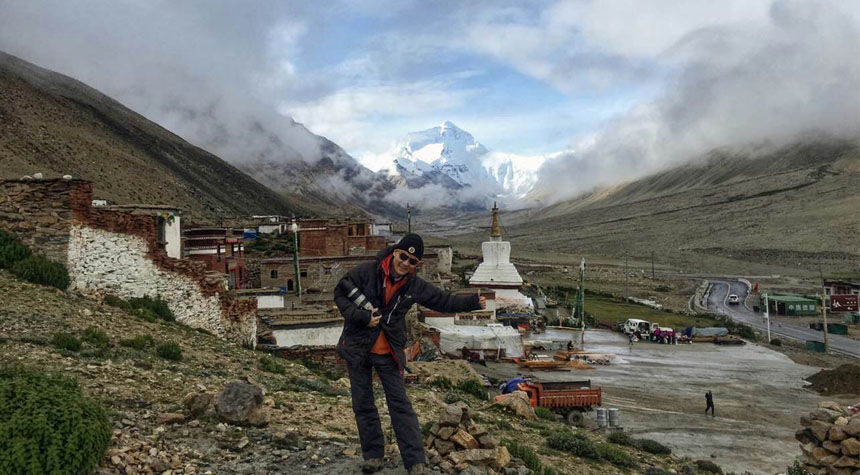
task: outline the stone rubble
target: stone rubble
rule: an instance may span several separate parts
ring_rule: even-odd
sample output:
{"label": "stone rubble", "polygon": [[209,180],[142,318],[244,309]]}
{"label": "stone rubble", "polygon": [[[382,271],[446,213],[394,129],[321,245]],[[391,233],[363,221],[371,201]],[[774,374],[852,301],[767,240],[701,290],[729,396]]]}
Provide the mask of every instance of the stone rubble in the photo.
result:
{"label": "stone rubble", "polygon": [[795,437],[800,443],[800,447],[804,455],[803,466],[805,470],[815,475],[857,475],[860,471],[860,413],[854,413],[850,410],[835,403],[827,401],[818,403],[818,408],[812,411],[806,416],[799,418],[803,429],[797,431]]}
{"label": "stone rubble", "polygon": [[489,475],[503,474],[507,475],[531,473],[520,460],[513,460],[507,448],[500,445],[492,435],[482,426],[474,423],[471,418],[469,406],[462,401],[443,407],[438,420],[430,429],[430,433],[425,440],[425,444],[429,465],[447,474],[459,473]]}

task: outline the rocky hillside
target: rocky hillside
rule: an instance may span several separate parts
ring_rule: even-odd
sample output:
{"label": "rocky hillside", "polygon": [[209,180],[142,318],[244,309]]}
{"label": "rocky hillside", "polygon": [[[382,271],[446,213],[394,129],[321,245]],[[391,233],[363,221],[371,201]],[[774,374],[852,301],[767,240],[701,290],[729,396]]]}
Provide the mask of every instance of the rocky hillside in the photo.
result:
{"label": "rocky hillside", "polygon": [[[260,359],[262,354],[173,323],[153,321],[78,295],[23,283],[0,270],[0,365],[16,364],[65,374],[78,380],[85,394],[107,405],[114,429],[112,441],[97,473],[290,473],[295,469],[310,474],[357,474],[359,464],[357,433],[346,388],[348,383],[336,369],[324,369],[297,361]],[[436,385],[424,383],[409,386],[409,392],[430,441],[440,437],[438,430],[431,439],[432,424],[444,419],[441,411],[452,399],[465,401],[474,422],[481,424],[495,441],[517,440],[522,458],[535,453],[543,465],[563,474],[608,474],[626,472],[608,461],[589,461],[546,445],[547,435],[568,431],[562,422],[523,419],[464,393],[447,392]],[[262,409],[269,424],[262,427],[242,427],[221,421],[206,400],[222,391],[231,381],[250,381],[264,390]],[[639,450],[614,445],[613,458],[618,450],[629,455],[622,460],[642,471],[651,466],[679,470],[686,464],[672,456],[652,455]],[[76,351],[57,348],[50,341],[60,331],[83,338],[83,347]],[[152,343],[176,342],[181,349],[182,360],[174,361],[157,356]],[[390,444],[384,474],[404,474],[394,445]],[[525,473],[522,461],[512,460],[509,473]],[[454,378],[450,365],[444,365],[436,372]],[[383,427],[391,435],[387,413],[382,409]],[[432,363],[426,363],[420,374],[433,374]],[[376,404],[384,407],[381,389]],[[460,453],[460,459],[480,453]],[[105,340],[91,337],[96,334],[105,334]],[[696,473],[691,464],[688,473]]]}
{"label": "rocky hillside", "polygon": [[289,199],[274,192],[218,157],[189,143],[96,90],[76,80],[38,67],[0,51],[0,178],[18,178],[40,172],[51,178],[67,174],[95,182],[96,197],[119,203],[164,204],[177,206],[196,217],[208,217],[230,215],[303,213],[307,208],[299,199]]}
{"label": "rocky hillside", "polygon": [[[783,147],[731,148],[716,151],[688,164],[610,189],[602,189],[576,199],[543,208],[506,213],[502,217],[506,238],[512,240],[515,256],[539,258],[549,252],[562,261],[566,255],[573,262],[578,262],[579,256],[623,259],[625,252],[633,262],[650,263],[652,251],[658,264],[665,263],[686,271],[773,273],[813,272],[817,275],[819,262],[826,273],[860,273],[860,229],[858,215],[860,200],[857,184],[860,179],[860,148],[857,141],[813,136]],[[465,244],[483,238],[486,230],[457,240]],[[487,226],[489,220],[485,214],[474,225]]]}

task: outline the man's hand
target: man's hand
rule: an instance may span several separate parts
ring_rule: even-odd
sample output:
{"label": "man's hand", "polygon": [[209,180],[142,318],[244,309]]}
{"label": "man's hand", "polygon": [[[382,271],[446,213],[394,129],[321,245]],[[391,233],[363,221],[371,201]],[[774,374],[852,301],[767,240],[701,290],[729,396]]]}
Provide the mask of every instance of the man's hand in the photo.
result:
{"label": "man's hand", "polygon": [[368,323],[368,327],[372,328],[377,326],[379,323],[381,319],[382,315],[378,313],[378,308],[375,308],[372,310],[370,322]]}
{"label": "man's hand", "polygon": [[479,296],[479,305],[481,309],[485,309],[486,307],[486,298],[483,296]]}

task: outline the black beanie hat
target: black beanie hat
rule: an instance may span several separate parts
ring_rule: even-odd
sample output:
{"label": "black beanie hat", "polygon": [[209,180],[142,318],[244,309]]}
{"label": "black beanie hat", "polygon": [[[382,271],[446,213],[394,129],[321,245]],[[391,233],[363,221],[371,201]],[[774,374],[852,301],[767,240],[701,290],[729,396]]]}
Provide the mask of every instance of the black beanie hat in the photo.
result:
{"label": "black beanie hat", "polygon": [[393,248],[403,250],[413,255],[420,260],[423,256],[424,246],[422,238],[416,234],[406,234]]}

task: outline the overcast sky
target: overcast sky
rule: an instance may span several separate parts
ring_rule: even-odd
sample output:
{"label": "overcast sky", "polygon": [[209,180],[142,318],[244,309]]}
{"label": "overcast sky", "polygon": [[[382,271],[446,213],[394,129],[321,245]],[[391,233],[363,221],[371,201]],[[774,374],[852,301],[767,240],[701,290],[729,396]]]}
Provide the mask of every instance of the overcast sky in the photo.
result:
{"label": "overcast sky", "polygon": [[371,160],[405,134],[451,120],[494,151],[524,155],[541,155],[574,150],[547,170],[551,178],[597,184],[661,167],[709,147],[812,129],[853,133],[860,129],[860,48],[858,44],[859,2],[835,0],[694,0],[446,1],[368,0],[255,2],[207,0],[0,0],[0,49],[79,79],[114,97],[194,142],[196,132],[182,125],[205,114],[219,117],[219,127],[229,127],[235,111],[252,112],[264,123],[281,115],[293,117],[313,132],[328,137],[356,158]]}

